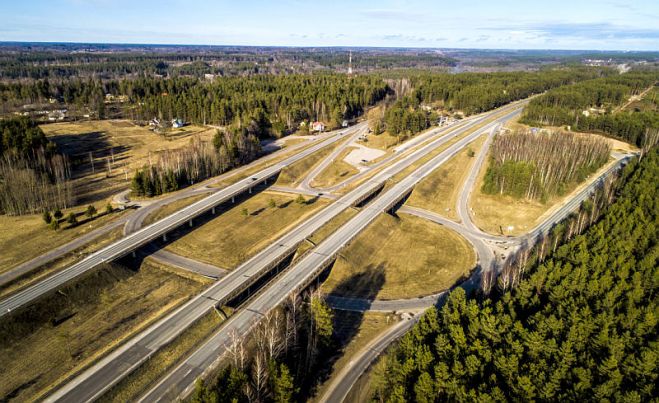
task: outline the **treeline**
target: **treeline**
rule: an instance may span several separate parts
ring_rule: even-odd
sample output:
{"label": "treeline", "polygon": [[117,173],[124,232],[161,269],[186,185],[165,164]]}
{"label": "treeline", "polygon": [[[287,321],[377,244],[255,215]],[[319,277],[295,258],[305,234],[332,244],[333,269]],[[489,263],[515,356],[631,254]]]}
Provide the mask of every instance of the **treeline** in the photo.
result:
{"label": "treeline", "polygon": [[437,104],[450,111],[459,110],[469,115],[491,110],[517,100],[541,93],[549,89],[601,76],[612,72],[605,69],[581,68],[574,67],[567,68],[541,70],[537,72],[507,72],[485,73],[435,74],[424,72],[410,72],[408,75],[416,97],[420,103]]}
{"label": "treeline", "polygon": [[68,159],[63,155],[57,153],[57,149],[54,143],[48,141],[42,130],[32,121],[23,117],[6,120],[0,120],[0,131],[2,138],[0,144],[0,213],[14,215],[37,213],[47,209],[65,208],[72,204],[74,199],[72,186],[69,180],[71,175]]}
{"label": "treeline", "polygon": [[332,352],[333,315],[331,310],[320,297],[313,295],[306,304],[298,297],[291,297],[282,309],[266,314],[252,333],[253,343],[249,343],[237,334],[233,336],[228,353],[230,365],[222,370],[218,375],[206,383],[198,381],[191,400],[197,402],[284,402],[301,401],[304,396],[309,396],[309,389],[315,385],[320,374],[327,370],[323,358]]}
{"label": "treeline", "polygon": [[403,133],[414,134],[431,126],[435,122],[437,115],[431,111],[434,107],[450,113],[459,111],[468,115],[488,111],[504,105],[542,92],[548,89],[612,73],[612,71],[605,69],[581,68],[573,67],[532,72],[478,73],[465,73],[455,74],[422,72],[414,70],[391,72],[382,75],[400,99],[391,105],[382,117],[370,124],[376,133],[386,130],[395,135]]}
{"label": "treeline", "polygon": [[258,157],[261,150],[259,140],[244,129],[231,132],[217,131],[211,143],[202,141],[199,137],[193,137],[188,146],[179,149],[163,151],[159,156],[157,161],[136,171],[131,183],[132,190],[138,195],[150,197],[177,190],[208,178],[225,172],[230,169],[250,162]]}
{"label": "treeline", "polygon": [[386,84],[377,76],[360,76],[352,77],[336,74],[323,74],[295,75],[261,75],[250,77],[218,77],[211,83],[194,78],[181,77],[168,79],[142,78],[131,80],[71,80],[55,82],[44,80],[27,83],[0,84],[0,100],[7,104],[44,102],[51,98],[59,99],[68,104],[83,105],[99,111],[99,119],[102,111],[105,94],[126,95],[130,99],[123,111],[124,117],[137,120],[149,120],[155,117],[167,119],[181,118],[192,123],[240,127],[249,125],[251,121],[261,119],[267,121],[267,130],[261,133],[251,133],[261,137],[272,135],[279,136],[296,130],[300,122],[306,120],[320,120],[332,126],[340,126],[343,120],[353,118],[361,114],[365,108],[383,99],[389,90]]}
{"label": "treeline", "polygon": [[463,289],[454,290],[443,307],[429,310],[415,327],[401,341],[374,376],[374,401],[409,401],[427,402],[440,401],[650,401],[657,397],[657,298],[655,289],[659,252],[658,244],[659,152],[655,149],[640,162],[634,161],[623,171],[622,186],[616,200],[584,235],[577,235],[551,252],[546,260],[538,259],[531,265],[522,265],[515,288],[502,287],[502,278],[491,296],[466,296]]}
{"label": "treeline", "polygon": [[610,154],[610,146],[607,140],[561,132],[534,134],[522,132],[516,132],[496,136],[492,144],[490,163],[486,172],[482,189],[486,194],[505,194],[520,198],[545,200],[550,196],[563,194],[570,185],[580,182],[607,162]]}
{"label": "treeline", "polygon": [[546,125],[554,126],[569,125],[573,130],[604,133],[621,139],[636,145],[641,146],[647,130],[659,130],[659,114],[652,111],[616,111],[619,107],[633,95],[637,95],[649,87],[656,84],[659,79],[659,72],[651,71],[634,72],[586,81],[573,85],[554,89],[531,101],[524,111],[521,121],[526,124],[539,126]]}

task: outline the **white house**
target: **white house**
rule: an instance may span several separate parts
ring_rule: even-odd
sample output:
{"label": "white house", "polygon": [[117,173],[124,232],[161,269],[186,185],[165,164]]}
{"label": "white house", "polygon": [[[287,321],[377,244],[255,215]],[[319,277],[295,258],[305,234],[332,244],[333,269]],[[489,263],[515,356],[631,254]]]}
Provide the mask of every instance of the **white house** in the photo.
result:
{"label": "white house", "polygon": [[322,122],[316,121],[311,124],[311,130],[321,132],[325,130],[325,126]]}

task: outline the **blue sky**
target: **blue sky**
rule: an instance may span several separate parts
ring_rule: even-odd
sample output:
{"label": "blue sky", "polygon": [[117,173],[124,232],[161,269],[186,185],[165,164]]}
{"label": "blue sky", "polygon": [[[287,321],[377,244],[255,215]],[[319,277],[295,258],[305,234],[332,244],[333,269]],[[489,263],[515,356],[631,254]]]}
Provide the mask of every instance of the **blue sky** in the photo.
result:
{"label": "blue sky", "polygon": [[608,0],[532,0],[522,1],[500,0],[481,1],[465,0],[382,0],[378,1],[340,0],[321,1],[303,0],[206,0],[145,0],[0,0],[3,22],[0,26],[0,41],[51,41],[74,42],[239,45],[332,46],[437,47],[480,48],[647,50],[659,50],[659,1]]}

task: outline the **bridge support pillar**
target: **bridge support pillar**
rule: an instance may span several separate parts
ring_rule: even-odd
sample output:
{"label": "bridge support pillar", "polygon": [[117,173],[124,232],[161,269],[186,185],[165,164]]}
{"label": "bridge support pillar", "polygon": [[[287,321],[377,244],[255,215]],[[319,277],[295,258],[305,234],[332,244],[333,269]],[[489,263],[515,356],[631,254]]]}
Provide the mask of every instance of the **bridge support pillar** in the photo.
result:
{"label": "bridge support pillar", "polygon": [[211,211],[214,216],[215,214],[215,207],[212,207]]}
{"label": "bridge support pillar", "polygon": [[166,233],[162,235],[163,242],[167,242],[167,235]]}
{"label": "bridge support pillar", "polygon": [[137,251],[132,251],[131,256],[132,254],[132,258],[136,258],[137,257],[136,252]]}
{"label": "bridge support pillar", "polygon": [[233,203],[235,203],[235,197],[232,196],[231,201]]}
{"label": "bridge support pillar", "polygon": [[191,218],[189,221],[189,227],[192,227],[193,225],[193,221]]}
{"label": "bridge support pillar", "polygon": [[252,194],[252,189],[253,188],[249,187],[249,194]]}

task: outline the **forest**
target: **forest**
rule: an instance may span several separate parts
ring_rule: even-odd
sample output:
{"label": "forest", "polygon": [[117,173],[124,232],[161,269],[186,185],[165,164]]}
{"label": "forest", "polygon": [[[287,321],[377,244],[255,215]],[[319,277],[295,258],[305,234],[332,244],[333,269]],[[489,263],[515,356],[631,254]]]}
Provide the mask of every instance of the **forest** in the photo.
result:
{"label": "forest", "polygon": [[559,132],[534,134],[518,131],[496,136],[491,147],[490,160],[484,179],[482,189],[485,194],[504,194],[534,200],[545,200],[551,196],[564,194],[570,185],[581,182],[608,161],[611,148],[606,140],[595,137],[587,137],[571,133]]}
{"label": "forest", "polygon": [[601,133],[615,137],[641,147],[648,131],[659,130],[659,114],[652,111],[628,111],[619,109],[631,96],[640,94],[650,87],[656,85],[659,75],[655,70],[633,72],[590,80],[571,85],[553,89],[531,101],[524,111],[521,122],[529,125],[542,126],[556,126],[569,125],[572,130]]}
{"label": "forest", "polygon": [[461,112],[466,115],[484,112],[544,91],[548,89],[604,75],[612,74],[612,70],[595,68],[581,68],[574,67],[565,69],[547,69],[536,72],[461,73],[457,74],[438,73],[416,70],[405,70],[383,73],[382,77],[397,96],[397,101],[389,103],[383,116],[369,125],[377,133],[387,130],[392,135],[408,134],[412,135],[426,129],[436,122],[437,115],[432,109],[438,109],[446,113]]}
{"label": "forest", "polygon": [[297,129],[300,122],[307,120],[321,120],[333,126],[340,125],[344,119],[351,119],[361,114],[363,110],[384,98],[388,91],[386,84],[376,76],[360,76],[352,77],[336,74],[313,74],[309,75],[261,75],[250,77],[220,77],[211,82],[186,77],[166,79],[152,78],[140,78],[132,80],[114,80],[72,79],[57,83],[42,79],[31,83],[18,83],[0,84],[0,100],[5,107],[27,103],[45,102],[52,97],[68,105],[87,106],[98,113],[98,119],[103,117],[105,94],[126,95],[129,101],[124,107],[123,118],[145,121],[155,118],[168,119],[180,118],[191,123],[241,127],[250,125],[251,121],[264,121],[268,125],[256,127],[260,132],[250,133],[260,137],[281,136]]}
{"label": "forest", "polygon": [[70,165],[67,157],[57,152],[57,146],[48,140],[43,132],[34,121],[24,117],[0,120],[0,132],[2,136],[0,143],[0,214],[20,215],[40,212],[45,209],[63,209],[72,204],[74,199],[72,187],[69,180],[71,176]]}
{"label": "forest", "polygon": [[463,289],[455,289],[442,307],[429,310],[415,326],[386,357],[384,363],[374,375],[374,400],[394,402],[473,401],[651,401],[657,397],[658,364],[656,279],[658,275],[659,150],[654,149],[639,161],[634,159],[624,170],[618,186],[609,194],[614,202],[602,210],[602,214],[584,234],[561,235],[554,247],[537,249],[536,256],[519,264],[515,283],[501,276],[489,296],[482,293],[467,296]]}
{"label": "forest", "polygon": [[197,137],[193,137],[189,145],[181,149],[170,150],[159,153],[159,157],[157,162],[136,171],[131,183],[131,188],[137,195],[150,197],[177,190],[213,176],[219,175],[234,167],[249,163],[258,157],[261,150],[259,141],[245,129],[226,132],[216,131],[212,144],[202,141]]}

